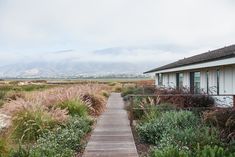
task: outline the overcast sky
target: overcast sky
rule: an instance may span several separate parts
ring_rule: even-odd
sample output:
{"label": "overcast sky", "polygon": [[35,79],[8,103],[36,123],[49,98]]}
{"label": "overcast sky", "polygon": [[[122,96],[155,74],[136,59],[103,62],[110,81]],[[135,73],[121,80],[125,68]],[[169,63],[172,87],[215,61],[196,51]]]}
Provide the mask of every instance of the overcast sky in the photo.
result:
{"label": "overcast sky", "polygon": [[18,62],[48,60],[70,59],[104,61],[130,61],[134,62],[143,61],[162,61],[167,62],[184,57],[210,50],[230,45],[235,43],[235,0],[0,0],[0,65]]}

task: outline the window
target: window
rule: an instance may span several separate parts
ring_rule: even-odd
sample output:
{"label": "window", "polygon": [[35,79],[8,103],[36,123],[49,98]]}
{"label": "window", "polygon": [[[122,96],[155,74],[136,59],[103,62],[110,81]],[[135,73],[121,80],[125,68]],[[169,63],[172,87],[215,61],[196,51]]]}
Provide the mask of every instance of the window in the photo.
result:
{"label": "window", "polygon": [[199,94],[200,92],[200,72],[191,72],[190,75],[190,90],[192,93]]}
{"label": "window", "polygon": [[162,74],[160,72],[158,75],[158,85],[162,85],[163,79]]}
{"label": "window", "polygon": [[176,73],[176,85],[177,89],[179,89],[183,87],[183,73]]}
{"label": "window", "polygon": [[194,75],[194,91],[196,94],[200,93],[200,72],[195,72]]}
{"label": "window", "polygon": [[207,90],[207,94],[209,94],[209,71],[207,71],[206,74],[206,78]]}
{"label": "window", "polygon": [[219,93],[220,87],[219,89],[220,85],[219,87],[220,84],[219,82],[220,80],[220,71],[221,70],[217,69],[217,95],[219,95]]}
{"label": "window", "polygon": [[182,88],[183,86],[183,73],[180,73],[179,76],[179,87]]}

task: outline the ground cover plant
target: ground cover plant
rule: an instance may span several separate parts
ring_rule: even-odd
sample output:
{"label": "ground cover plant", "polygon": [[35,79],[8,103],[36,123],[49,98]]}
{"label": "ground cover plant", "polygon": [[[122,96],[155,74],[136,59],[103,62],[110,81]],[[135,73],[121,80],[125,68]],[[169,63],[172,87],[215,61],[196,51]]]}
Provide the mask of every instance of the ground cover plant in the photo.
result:
{"label": "ground cover plant", "polygon": [[[19,139],[23,142],[25,141],[28,142],[36,141],[40,135],[56,127],[56,125],[60,124],[65,121],[66,121],[67,116],[64,117],[62,121],[61,122],[61,118],[58,118],[54,116],[47,110],[40,106],[33,106],[30,108],[26,108],[17,112],[17,113],[13,118],[12,126],[14,126],[13,130],[13,134],[14,138]],[[67,111],[65,109],[64,111],[64,115],[67,115]]]}
{"label": "ground cover plant", "polygon": [[22,147],[10,152],[10,156],[20,156],[20,154],[22,154],[29,157],[40,157],[44,156],[49,157],[70,157],[75,155],[77,151],[80,151],[84,146],[82,142],[83,137],[90,131],[91,131],[92,119],[86,116],[85,117],[73,116],[75,117],[70,117],[66,125],[58,127],[54,131],[50,131],[45,133],[40,136],[36,142],[33,147],[29,148],[26,147],[22,148]]}
{"label": "ground cover plant", "polygon": [[214,147],[210,146],[205,146],[201,149],[198,149],[194,152],[193,152],[189,150],[181,150],[173,146],[169,146],[171,147],[165,147],[165,148],[160,150],[158,149],[154,149],[151,151],[149,156],[152,157],[234,157],[235,155],[235,153],[230,152],[227,150],[221,147],[215,146]]}
{"label": "ground cover plant", "polygon": [[58,106],[62,109],[67,109],[70,115],[75,116],[75,115],[82,116],[87,116],[88,114],[88,105],[87,107],[84,101],[83,103],[83,101],[79,99],[74,99],[76,100],[69,100],[59,103]]}
{"label": "ground cover plant", "polygon": [[156,98],[152,99],[148,97],[146,98],[138,97],[133,101],[134,113],[136,122],[134,128],[137,132],[139,137],[142,142],[151,146],[149,153],[149,157],[215,157],[220,156],[231,157],[235,156],[234,122],[234,110],[230,108],[228,109],[219,109],[211,107],[209,110],[205,104],[207,110],[203,109],[195,113],[193,105],[189,109],[176,104],[169,103],[163,103]]}
{"label": "ground cover plant", "polygon": [[[111,90],[108,85],[96,84],[86,84],[84,85],[68,85],[60,87],[51,88],[44,90],[35,91],[26,93],[24,97],[18,97],[5,103],[0,110],[0,113],[5,115],[10,118],[9,124],[7,128],[3,128],[0,133],[0,151],[2,156],[17,157],[34,157],[45,156],[52,157],[56,156],[60,157],[62,156],[66,157],[73,156],[83,148],[83,139],[90,130],[93,123],[93,119],[100,115],[104,110],[107,98],[101,93],[106,92],[108,95]],[[9,140],[4,141],[5,137]]]}

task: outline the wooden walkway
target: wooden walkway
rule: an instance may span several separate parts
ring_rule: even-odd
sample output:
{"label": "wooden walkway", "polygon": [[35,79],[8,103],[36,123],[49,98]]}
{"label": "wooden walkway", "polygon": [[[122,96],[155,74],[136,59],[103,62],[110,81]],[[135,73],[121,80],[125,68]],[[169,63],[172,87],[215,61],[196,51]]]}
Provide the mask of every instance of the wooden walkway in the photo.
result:
{"label": "wooden walkway", "polygon": [[98,120],[96,127],[93,132],[84,153],[83,157],[138,157],[137,151],[136,148],[128,118],[128,114],[124,108],[124,104],[122,99],[119,93],[112,93],[109,99],[108,98],[107,108],[106,110]]}

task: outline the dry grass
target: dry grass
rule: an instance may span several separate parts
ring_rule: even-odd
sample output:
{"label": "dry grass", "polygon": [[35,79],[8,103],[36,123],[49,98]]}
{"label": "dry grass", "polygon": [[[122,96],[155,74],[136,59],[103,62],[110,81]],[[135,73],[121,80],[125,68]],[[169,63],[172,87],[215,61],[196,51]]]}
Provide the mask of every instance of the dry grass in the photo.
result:
{"label": "dry grass", "polygon": [[0,113],[13,117],[15,114],[26,108],[30,108],[34,106],[41,106],[47,111],[55,118],[61,118],[60,121],[63,121],[67,116],[67,112],[57,107],[56,104],[64,102],[70,100],[79,99],[83,101],[88,107],[92,115],[98,115],[104,110],[106,102],[106,98],[102,95],[103,91],[110,91],[110,87],[108,85],[96,84],[87,84],[83,85],[78,85],[59,87],[50,89],[43,91],[39,91],[27,93],[23,98],[17,97],[16,100],[12,100],[3,105],[4,106],[0,109]]}
{"label": "dry grass", "polygon": [[96,94],[87,93],[83,95],[82,100],[85,101],[89,102],[90,105],[89,106],[90,114],[94,116],[98,116],[104,111],[106,102],[105,101],[104,97],[100,95]]}

